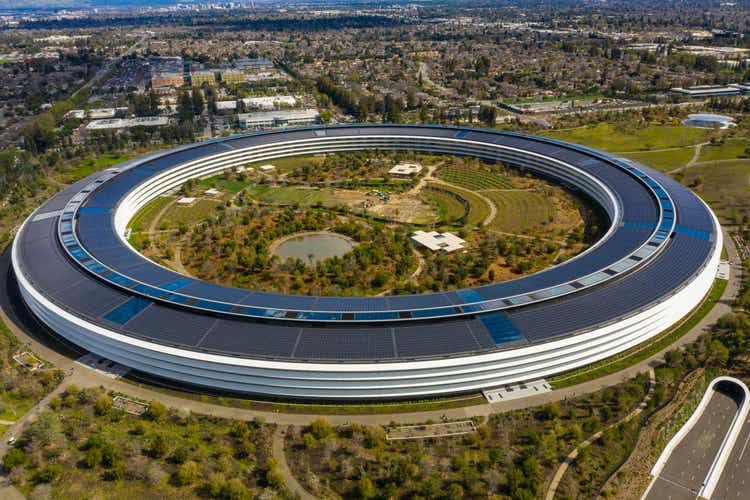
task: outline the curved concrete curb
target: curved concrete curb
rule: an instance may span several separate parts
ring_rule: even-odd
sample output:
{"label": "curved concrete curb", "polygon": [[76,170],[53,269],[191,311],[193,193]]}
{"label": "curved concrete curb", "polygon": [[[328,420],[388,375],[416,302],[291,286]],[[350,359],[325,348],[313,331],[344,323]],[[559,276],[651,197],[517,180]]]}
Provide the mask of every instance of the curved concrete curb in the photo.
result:
{"label": "curved concrete curb", "polygon": [[727,382],[735,384],[741,389],[743,394],[742,401],[734,417],[727,433],[719,449],[706,477],[703,482],[698,496],[709,500],[719,480],[739,434],[750,410],[750,391],[742,381],[733,377],[721,376],[711,381],[696,409],[688,420],[668,443],[650,472],[653,478],[641,499],[645,499],[675,449],[700,419],[714,393],[716,386],[721,382]]}

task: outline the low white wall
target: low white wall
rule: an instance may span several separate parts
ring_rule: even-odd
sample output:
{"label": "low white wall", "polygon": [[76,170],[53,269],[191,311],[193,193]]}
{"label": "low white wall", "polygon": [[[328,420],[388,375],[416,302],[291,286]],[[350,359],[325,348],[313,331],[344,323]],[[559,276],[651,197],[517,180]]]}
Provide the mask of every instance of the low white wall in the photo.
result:
{"label": "low white wall", "polygon": [[733,377],[721,376],[712,380],[695,410],[691,416],[667,444],[651,471],[653,479],[642,498],[646,498],[656,480],[659,476],[674,451],[694,427],[703,415],[714,393],[716,385],[722,382],[729,382],[739,386],[743,394],[743,400],[734,416],[727,433],[715,457],[699,492],[698,497],[710,499],[728,460],[750,410],[750,392],[745,384],[740,380]]}

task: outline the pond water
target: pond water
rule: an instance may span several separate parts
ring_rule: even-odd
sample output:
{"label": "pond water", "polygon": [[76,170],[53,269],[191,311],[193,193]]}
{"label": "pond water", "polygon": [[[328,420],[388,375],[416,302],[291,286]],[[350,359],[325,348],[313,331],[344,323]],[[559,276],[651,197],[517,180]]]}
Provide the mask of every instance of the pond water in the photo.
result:
{"label": "pond water", "polygon": [[315,263],[330,257],[341,256],[349,252],[354,246],[352,241],[344,236],[333,233],[306,233],[288,239],[283,241],[275,248],[274,253],[280,257],[282,261],[288,258],[300,258],[308,264],[311,258]]}

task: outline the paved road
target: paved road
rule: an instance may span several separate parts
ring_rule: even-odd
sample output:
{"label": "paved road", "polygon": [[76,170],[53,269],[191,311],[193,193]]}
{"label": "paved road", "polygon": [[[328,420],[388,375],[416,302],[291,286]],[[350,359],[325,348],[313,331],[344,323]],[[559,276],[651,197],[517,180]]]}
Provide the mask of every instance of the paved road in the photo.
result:
{"label": "paved road", "polygon": [[737,440],[733,448],[726,465],[712,496],[712,500],[738,500],[750,497],[750,417],[745,422]]}
{"label": "paved road", "polygon": [[736,415],[739,407],[736,397],[716,389],[701,417],[694,426],[672,452],[657,480],[649,491],[646,500],[653,500],[690,498],[695,499],[703,484]]}

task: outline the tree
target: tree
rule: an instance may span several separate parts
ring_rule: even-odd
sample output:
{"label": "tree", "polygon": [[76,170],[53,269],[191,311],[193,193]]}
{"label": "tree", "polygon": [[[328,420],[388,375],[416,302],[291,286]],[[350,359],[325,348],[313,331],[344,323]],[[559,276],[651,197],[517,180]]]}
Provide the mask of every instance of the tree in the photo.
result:
{"label": "tree", "polygon": [[192,91],[191,102],[192,100],[192,110],[194,115],[199,115],[203,112],[205,108],[205,104],[203,96],[200,89],[194,88]]}
{"label": "tree", "polygon": [[54,413],[42,413],[38,419],[29,426],[27,433],[31,442],[37,445],[44,446],[51,444],[53,439],[62,433],[62,427],[59,418]]}
{"label": "tree", "polygon": [[88,468],[94,468],[101,463],[102,459],[102,454],[101,450],[97,447],[92,447],[87,450],[84,460]]}
{"label": "tree", "polygon": [[543,410],[543,415],[546,420],[553,420],[560,417],[561,413],[559,406],[553,402],[545,406]]}
{"label": "tree", "polygon": [[35,480],[40,483],[49,483],[55,480],[61,476],[63,471],[62,466],[56,463],[48,463],[38,471],[35,477]]}
{"label": "tree", "polygon": [[152,457],[156,458],[160,458],[166,455],[168,448],[168,444],[166,440],[163,435],[157,434],[152,440],[148,450]]}
{"label": "tree", "polygon": [[37,153],[42,153],[55,144],[57,137],[55,130],[55,122],[52,113],[43,113],[31,123],[25,126],[22,131],[25,146],[29,151]]}
{"label": "tree", "polygon": [[15,468],[19,466],[24,464],[26,460],[26,456],[20,448],[15,447],[10,449],[7,454],[3,458],[3,466],[6,470],[11,471]]}
{"label": "tree", "polygon": [[322,418],[318,418],[311,423],[308,430],[316,440],[322,440],[328,437],[333,434],[333,429],[330,423],[326,419]]}
{"label": "tree", "polygon": [[166,414],[166,407],[161,403],[157,401],[152,401],[149,403],[149,407],[146,414],[151,420],[158,421],[162,420]]}
{"label": "tree", "polygon": [[179,95],[178,99],[177,112],[178,122],[192,122],[194,116],[192,99],[188,93],[183,91]]}
{"label": "tree", "polygon": [[490,127],[494,127],[496,123],[497,117],[497,108],[493,106],[481,106],[479,113],[479,118],[486,126]]}
{"label": "tree", "polygon": [[374,497],[377,493],[375,486],[371,480],[367,476],[363,476],[358,482],[357,486],[357,490],[360,498],[365,499],[369,499]]}

